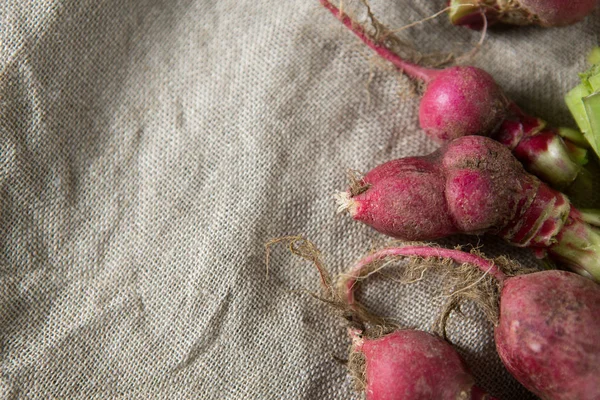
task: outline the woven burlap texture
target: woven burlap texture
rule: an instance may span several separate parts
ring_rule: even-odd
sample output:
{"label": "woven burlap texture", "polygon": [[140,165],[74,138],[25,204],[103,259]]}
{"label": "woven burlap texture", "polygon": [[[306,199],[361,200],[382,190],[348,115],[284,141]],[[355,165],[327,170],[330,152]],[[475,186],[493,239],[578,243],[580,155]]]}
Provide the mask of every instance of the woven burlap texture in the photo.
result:
{"label": "woven burlap texture", "polygon": [[[0,3],[0,339],[1,351],[0,398],[14,399],[359,399],[342,362],[350,345],[341,318],[330,308],[303,290],[318,291],[318,275],[309,263],[291,255],[282,245],[274,248],[267,278],[264,243],[275,237],[300,233],[317,243],[332,274],[341,273],[362,255],[388,239],[344,216],[336,216],[332,195],[345,187],[348,168],[365,171],[391,158],[429,153],[437,147],[418,129],[418,99],[411,91],[412,83],[379,61],[314,0],[138,0],[44,0],[33,2],[10,0]],[[470,63],[487,69],[520,105],[553,123],[573,125],[561,98],[585,66],[585,53],[597,42],[600,22],[598,11],[578,25],[560,29],[524,28],[492,31]],[[467,307],[464,317],[452,318],[450,334],[482,386],[503,399],[527,399],[529,395],[507,375],[494,352],[490,326],[475,307]],[[429,330],[442,299],[437,279],[431,278],[407,287],[377,280],[367,285],[361,295],[371,309],[407,325]],[[468,52],[481,34],[452,26],[444,16],[400,33],[424,52]],[[390,27],[400,27],[443,9],[445,1],[372,0],[373,11]],[[492,256],[506,252],[526,265],[534,265],[531,255],[488,238],[461,237],[448,240],[447,244],[471,241]]]}

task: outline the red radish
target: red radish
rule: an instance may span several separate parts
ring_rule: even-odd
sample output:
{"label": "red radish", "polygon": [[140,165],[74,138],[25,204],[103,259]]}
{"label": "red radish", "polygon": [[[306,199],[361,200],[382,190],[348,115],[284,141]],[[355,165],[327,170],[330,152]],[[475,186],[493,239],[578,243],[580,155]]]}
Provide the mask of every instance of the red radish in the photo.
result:
{"label": "red radish", "polygon": [[443,261],[450,260],[458,264],[470,264],[496,280],[500,289],[499,318],[495,327],[495,341],[499,356],[511,374],[528,389],[545,400],[600,400],[600,309],[600,286],[578,275],[564,271],[551,270],[509,277],[492,261],[476,255],[455,250],[419,245],[409,245],[380,250],[360,260],[343,283],[350,304],[354,301],[352,293],[357,281],[370,273],[373,263],[388,258],[410,257],[435,258]]}
{"label": "red radish", "polygon": [[[558,130],[547,128],[545,122],[537,118],[526,115],[515,103],[509,100],[490,74],[479,68],[468,66],[455,66],[444,69],[436,69],[426,68],[403,59],[391,49],[388,43],[393,37],[379,22],[372,20],[378,34],[371,34],[362,26],[332,4],[330,0],[320,0],[321,4],[381,57],[390,62],[399,70],[411,78],[424,83],[425,87],[419,110],[419,118],[421,127],[430,138],[439,143],[444,143],[459,137],[470,135],[490,136],[509,147],[528,170],[559,190],[571,186],[576,179],[581,176],[582,167],[587,161],[587,150],[578,146],[585,146],[585,141],[579,132],[568,131],[572,140],[561,138]],[[568,132],[564,129],[559,132]]]}
{"label": "red radish", "polygon": [[598,0],[478,0],[449,0],[450,19],[453,24],[466,26],[473,29],[481,29],[485,23],[492,24],[497,22],[506,24],[521,25],[538,25],[546,27],[552,27],[569,25],[579,21],[592,12],[598,4]]}
{"label": "red radish", "polygon": [[358,285],[341,285],[338,292],[334,287],[317,250],[311,242],[299,236],[277,239],[268,243],[267,248],[276,242],[288,241],[291,252],[313,262],[319,272],[322,285],[326,291],[325,301],[344,311],[344,315],[351,324],[348,329],[352,342],[348,367],[357,380],[357,385],[360,390],[365,392],[367,400],[428,400],[432,399],[447,400],[495,400],[474,384],[474,380],[460,356],[450,344],[438,336],[422,331],[392,327],[377,317],[367,312],[354,298],[353,292]]}
{"label": "red radish", "polygon": [[501,319],[495,331],[495,339],[499,355],[518,381],[542,398],[591,400],[600,399],[600,291],[597,284],[566,271],[547,271],[542,273],[518,276],[507,280],[502,290]]}
{"label": "red radish", "polygon": [[447,342],[441,338],[420,330],[396,330],[386,335],[371,339],[362,336],[360,332],[351,330],[352,344],[351,353],[364,357],[364,379],[366,383],[365,392],[368,400],[423,400],[438,399],[443,400],[472,399],[493,399],[474,384],[474,380],[456,350]]}
{"label": "red radish", "polygon": [[456,233],[497,235],[516,246],[533,248],[540,257],[546,255],[583,275],[600,282],[600,233],[584,221],[580,212],[572,206],[566,196],[554,190],[527,173],[506,147],[489,138],[481,136],[466,136],[454,140],[430,155],[393,160],[374,168],[346,192],[337,195],[340,211],[347,210],[354,219],[364,222],[384,234],[406,240],[430,240]]}

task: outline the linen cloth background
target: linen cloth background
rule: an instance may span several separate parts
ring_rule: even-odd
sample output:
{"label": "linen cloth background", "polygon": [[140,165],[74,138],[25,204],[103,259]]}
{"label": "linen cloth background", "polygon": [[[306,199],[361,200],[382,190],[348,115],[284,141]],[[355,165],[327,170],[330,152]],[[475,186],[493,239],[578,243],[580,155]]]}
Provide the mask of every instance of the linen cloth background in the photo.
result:
{"label": "linen cloth background", "polygon": [[[344,366],[335,360],[347,355],[348,341],[340,317],[302,290],[318,290],[318,276],[311,265],[289,254],[283,245],[274,249],[270,273],[266,278],[264,242],[281,235],[304,234],[318,245],[332,273],[341,273],[355,260],[388,239],[344,216],[336,216],[332,194],[346,186],[346,169],[367,170],[391,158],[429,153],[436,148],[417,127],[418,98],[410,93],[410,82],[379,61],[314,0],[136,0],[46,0],[36,1],[4,0],[0,5],[0,324],[1,356],[0,397],[10,399],[84,398],[171,399],[358,399]],[[585,53],[598,42],[600,15],[597,11],[583,22],[563,29],[503,29],[489,33],[480,52],[469,62],[488,70],[519,105],[554,124],[573,124],[561,99],[585,66]],[[467,307],[467,318],[453,318],[450,333],[482,386],[503,399],[525,399],[531,396],[507,375],[494,352],[490,326],[474,307]],[[438,280],[432,278],[404,288],[375,280],[362,294],[371,308],[406,325],[428,330],[441,300]],[[451,26],[443,16],[400,34],[426,52],[467,52],[479,39],[479,33]],[[444,7],[445,1],[372,0],[373,11],[390,27],[398,27],[430,15]],[[490,238],[458,237],[443,242],[449,244],[471,241],[493,255],[507,252],[526,265],[536,264],[528,252],[512,249]]]}

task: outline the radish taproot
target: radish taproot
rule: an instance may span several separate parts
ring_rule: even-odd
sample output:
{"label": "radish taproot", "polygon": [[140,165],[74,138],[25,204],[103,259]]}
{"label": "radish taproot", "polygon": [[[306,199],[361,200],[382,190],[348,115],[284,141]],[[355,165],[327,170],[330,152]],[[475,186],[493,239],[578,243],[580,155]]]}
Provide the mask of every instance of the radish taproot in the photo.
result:
{"label": "radish taproot", "polygon": [[600,293],[600,287],[590,280],[570,272],[554,270],[529,273],[514,276],[506,275],[496,262],[478,255],[457,250],[420,245],[408,245],[381,249],[365,257],[357,263],[343,284],[349,295],[349,303],[353,301],[352,289],[360,279],[371,274],[375,263],[388,259],[397,259],[408,257],[425,259],[430,263],[434,258],[444,269],[448,269],[447,261],[476,268],[483,273],[481,277],[490,276],[498,285],[499,301],[494,301],[498,314],[494,329],[494,337],[499,356],[510,373],[525,387],[544,400],[596,400],[600,398]]}
{"label": "radish taproot", "polygon": [[580,274],[600,282],[600,232],[586,221],[586,216],[573,207],[565,195],[552,189],[535,177],[527,173],[506,147],[489,138],[481,136],[466,136],[454,140],[427,156],[411,157],[393,160],[376,167],[350,186],[348,191],[337,194],[339,211],[348,211],[354,219],[362,222],[387,235],[406,240],[431,240],[458,233],[498,235],[512,245],[532,248],[540,258],[547,256]]}
{"label": "radish taproot", "polygon": [[313,263],[319,272],[325,295],[313,295],[338,309],[349,323],[348,332],[352,342],[348,363],[349,371],[354,378],[357,389],[365,394],[367,400],[497,400],[475,385],[475,381],[463,360],[452,345],[439,336],[422,331],[410,329],[402,329],[367,311],[354,297],[354,292],[358,286],[343,284],[351,275],[342,275],[341,284],[336,288],[321,258],[320,253],[313,243],[300,236],[292,236],[276,239],[267,244],[267,264],[269,259],[269,247],[278,242],[287,242],[291,252]]}
{"label": "radish taproot", "polygon": [[527,169],[558,190],[570,188],[578,177],[585,187],[589,187],[592,178],[584,166],[587,162],[587,142],[580,133],[571,129],[556,129],[548,127],[545,121],[528,115],[506,96],[490,74],[483,70],[472,66],[455,66],[442,69],[427,68],[404,59],[391,49],[390,43],[398,42],[394,36],[370,14],[376,33],[370,33],[360,24],[327,0],[320,0],[321,4],[375,52],[409,77],[426,85],[419,107],[419,119],[421,127],[428,136],[437,143],[444,143],[456,138],[469,135],[489,136],[509,147]]}
{"label": "radish taproot", "polygon": [[481,29],[486,23],[490,25],[496,23],[516,25],[538,25],[546,27],[555,27],[569,25],[579,21],[592,12],[598,4],[598,0],[476,0],[449,0],[449,14],[451,22],[456,25],[460,25],[475,29]]}

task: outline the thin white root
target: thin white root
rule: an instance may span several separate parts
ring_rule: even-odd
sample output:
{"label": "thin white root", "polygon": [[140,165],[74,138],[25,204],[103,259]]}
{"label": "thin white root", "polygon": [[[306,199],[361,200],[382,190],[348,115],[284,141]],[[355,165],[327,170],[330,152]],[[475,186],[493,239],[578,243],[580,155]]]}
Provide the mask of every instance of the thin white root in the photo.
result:
{"label": "thin white root", "polygon": [[347,211],[354,216],[356,209],[356,203],[351,197],[350,192],[337,192],[334,196],[336,203],[338,206],[336,213],[342,213]]}

